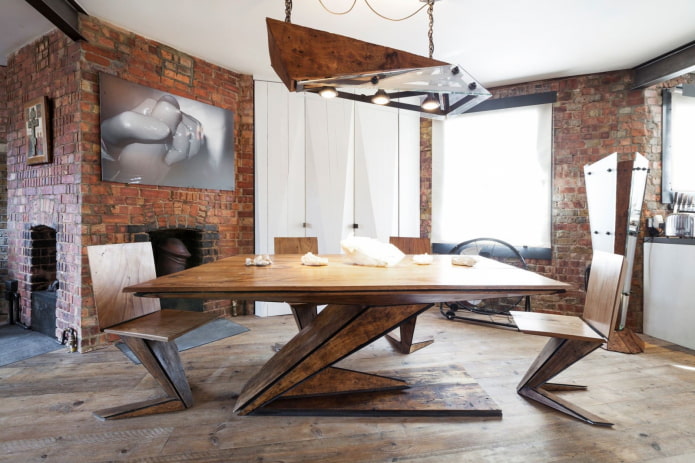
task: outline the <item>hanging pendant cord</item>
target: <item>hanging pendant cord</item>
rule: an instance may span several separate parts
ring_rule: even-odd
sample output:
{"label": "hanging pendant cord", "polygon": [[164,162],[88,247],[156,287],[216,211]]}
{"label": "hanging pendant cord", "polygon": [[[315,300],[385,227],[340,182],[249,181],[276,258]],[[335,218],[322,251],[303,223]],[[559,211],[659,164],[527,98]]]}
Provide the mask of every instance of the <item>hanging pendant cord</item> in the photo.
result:
{"label": "hanging pendant cord", "polygon": [[[428,5],[426,4],[420,7],[412,13],[404,17],[400,18],[393,18],[386,16],[379,12],[370,4],[369,0],[364,0],[365,3],[369,8],[372,12],[383,19],[396,22],[405,20],[411,18]],[[330,9],[325,5],[324,0],[318,0],[321,6],[329,13],[336,15],[345,15],[353,10],[358,0],[353,0],[352,4],[349,8],[344,11],[335,11]]]}
{"label": "hanging pendant cord", "polygon": [[401,21],[408,19],[412,17],[418,13],[428,5],[425,5],[422,6],[412,13],[402,18],[391,18],[384,15],[375,10],[375,8],[370,4],[368,0],[364,0],[365,4],[369,7],[371,11],[380,17],[387,20],[396,22]]}
{"label": "hanging pendant cord", "polygon": [[[380,13],[370,4],[369,0],[364,0],[365,3],[373,13],[382,18],[394,22],[406,20],[414,16],[426,7],[429,20],[428,25],[429,53],[429,58],[432,59],[434,51],[433,30],[433,25],[434,21],[433,14],[435,0],[427,0],[426,4],[425,4],[412,13],[402,18],[390,18]],[[335,15],[344,15],[350,12],[355,6],[358,0],[353,0],[352,5],[347,10],[340,12],[334,11],[326,7],[323,0],[318,0],[321,6],[328,12]],[[291,22],[290,18],[292,6],[292,0],[285,0],[285,7],[286,17],[285,22]]]}
{"label": "hanging pendant cord", "polygon": [[292,0],[285,0],[285,22],[290,23],[291,23],[292,2]]}
{"label": "hanging pendant cord", "polygon": [[429,21],[428,28],[429,50],[429,58],[432,59],[434,50],[433,31],[433,25],[434,21],[433,14],[434,0],[428,0],[428,13]]}
{"label": "hanging pendant cord", "polygon": [[353,2],[351,6],[346,10],[342,12],[337,12],[330,9],[323,3],[323,0],[319,0],[319,2],[324,9],[328,12],[335,15],[344,15],[350,12],[354,7],[357,1],[358,0],[353,0]]}

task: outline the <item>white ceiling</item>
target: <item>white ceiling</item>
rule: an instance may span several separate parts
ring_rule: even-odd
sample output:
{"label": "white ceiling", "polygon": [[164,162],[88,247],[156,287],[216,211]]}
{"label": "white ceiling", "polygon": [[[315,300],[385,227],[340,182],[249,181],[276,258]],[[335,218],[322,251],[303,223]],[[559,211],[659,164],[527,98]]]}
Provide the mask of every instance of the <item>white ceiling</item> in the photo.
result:
{"label": "white ceiling", "polygon": [[[695,0],[502,0],[437,0],[434,7],[434,58],[460,65],[487,87],[551,78],[631,68],[651,59],[695,40]],[[284,20],[285,0],[76,0],[88,14],[228,69],[266,80],[278,80],[270,66],[264,17]],[[318,0],[293,0],[292,23],[344,35],[426,56],[428,55],[427,16],[425,8],[409,20],[394,22],[380,18],[370,10],[364,0],[358,0],[350,13],[338,16],[328,13]],[[51,29],[51,25],[22,0],[0,0],[0,65],[7,55]],[[404,17],[423,5],[422,0],[367,0],[378,12],[391,17]],[[355,0],[321,0],[325,6],[339,12],[348,9]]]}
{"label": "white ceiling", "polygon": [[7,56],[37,38],[43,35],[55,27],[24,0],[0,0],[0,65],[5,66],[7,63]]}

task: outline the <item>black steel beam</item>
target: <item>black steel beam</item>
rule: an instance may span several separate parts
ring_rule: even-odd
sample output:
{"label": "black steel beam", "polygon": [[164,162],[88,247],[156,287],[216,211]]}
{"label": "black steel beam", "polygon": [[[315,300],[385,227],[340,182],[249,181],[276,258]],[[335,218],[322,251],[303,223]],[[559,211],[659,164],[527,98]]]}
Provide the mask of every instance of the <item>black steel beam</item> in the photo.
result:
{"label": "black steel beam", "polygon": [[526,106],[553,103],[557,102],[557,92],[553,91],[533,94],[499,98],[493,98],[483,101],[466,112],[477,112]]}
{"label": "black steel beam", "polygon": [[679,76],[688,73],[695,71],[695,41],[681,47],[633,68],[634,76],[632,89],[642,89]]}
{"label": "black steel beam", "polygon": [[74,41],[81,40],[85,40],[79,32],[78,13],[87,14],[74,0],[24,0],[56,26],[64,33]]}

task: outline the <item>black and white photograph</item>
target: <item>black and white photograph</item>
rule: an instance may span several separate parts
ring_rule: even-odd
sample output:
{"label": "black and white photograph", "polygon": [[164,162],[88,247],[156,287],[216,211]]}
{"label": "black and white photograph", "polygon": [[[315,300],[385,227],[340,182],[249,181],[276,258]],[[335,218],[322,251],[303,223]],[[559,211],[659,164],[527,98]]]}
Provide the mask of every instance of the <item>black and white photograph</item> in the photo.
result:
{"label": "black and white photograph", "polygon": [[102,72],[100,76],[100,111],[102,180],[124,183],[225,190],[234,190],[234,162],[233,115],[231,111],[129,82]]}

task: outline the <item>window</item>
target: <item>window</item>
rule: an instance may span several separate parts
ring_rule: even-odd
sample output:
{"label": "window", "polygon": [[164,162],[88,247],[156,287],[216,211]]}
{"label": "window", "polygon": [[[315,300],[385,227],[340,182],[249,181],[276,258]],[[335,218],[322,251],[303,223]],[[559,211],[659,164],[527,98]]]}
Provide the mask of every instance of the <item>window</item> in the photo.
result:
{"label": "window", "polygon": [[551,245],[552,153],[552,103],[557,98],[554,92],[486,101],[468,113],[454,119],[433,122],[432,242],[457,243],[471,238],[486,237],[501,239],[517,247],[540,248],[544,250],[542,257],[548,258]]}
{"label": "window", "polygon": [[664,89],[662,93],[663,99],[663,132],[662,203],[672,203],[674,192],[695,192],[695,176],[691,173],[695,172],[695,132],[693,128],[695,124],[695,85],[684,85],[678,88]]}

